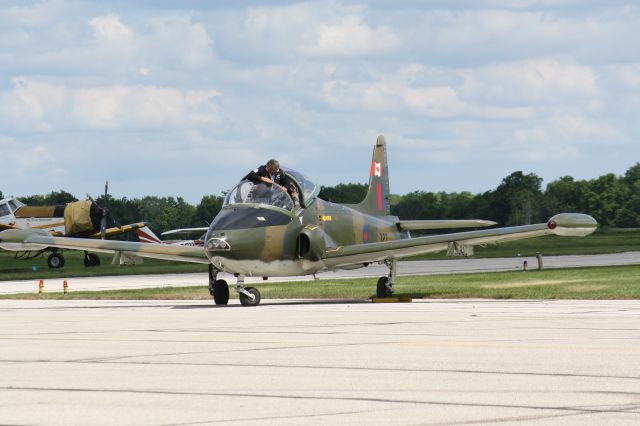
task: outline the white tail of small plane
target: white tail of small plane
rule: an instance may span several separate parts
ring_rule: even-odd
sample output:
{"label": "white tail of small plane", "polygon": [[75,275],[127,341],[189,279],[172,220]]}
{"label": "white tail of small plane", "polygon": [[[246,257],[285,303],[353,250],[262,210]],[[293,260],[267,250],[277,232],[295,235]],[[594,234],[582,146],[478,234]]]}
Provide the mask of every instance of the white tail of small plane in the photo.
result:
{"label": "white tail of small plane", "polygon": [[136,229],[136,233],[140,241],[140,242],[149,243],[162,244],[163,242],[151,231],[149,227],[145,226],[144,227]]}
{"label": "white tail of small plane", "polygon": [[[136,233],[140,241],[144,243],[159,244],[163,244],[183,246],[202,246],[203,244],[202,240],[181,240],[163,241],[146,226],[136,229]],[[194,228],[199,230],[201,228]],[[181,229],[176,231],[182,231]],[[170,230],[169,233],[173,233]]]}

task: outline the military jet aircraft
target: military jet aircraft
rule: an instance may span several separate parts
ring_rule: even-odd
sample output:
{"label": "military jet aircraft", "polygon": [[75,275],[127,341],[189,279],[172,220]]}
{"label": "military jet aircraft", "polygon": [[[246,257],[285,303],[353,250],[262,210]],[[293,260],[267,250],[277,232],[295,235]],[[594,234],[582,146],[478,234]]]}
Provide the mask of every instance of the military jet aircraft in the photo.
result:
{"label": "military jet aircraft", "polygon": [[57,237],[35,230],[9,230],[0,232],[0,246],[42,247],[47,246],[72,249],[130,253],[145,257],[209,264],[209,290],[216,304],[227,305],[229,297],[229,287],[226,281],[216,278],[220,271],[236,274],[236,286],[242,306],[256,306],[260,301],[259,289],[244,286],[244,276],[286,276],[312,274],[327,270],[360,268],[375,262],[384,263],[389,267],[389,274],[378,279],[376,293],[378,297],[390,296],[394,289],[397,259],[424,253],[449,250],[464,252],[466,247],[553,234],[564,236],[586,236],[596,229],[597,223],[591,216],[575,213],[558,214],[545,223],[510,227],[467,231],[411,238],[410,230],[491,226],[494,222],[479,220],[402,220],[390,215],[388,166],[385,140],[381,135],[376,141],[370,166],[368,191],[362,203],[351,205],[335,204],[318,198],[320,187],[295,170],[282,168],[297,188],[298,199],[294,201],[285,189],[277,185],[242,181],[228,192],[221,210],[211,223],[205,236],[204,247],[177,246],[164,244],[106,241]]}

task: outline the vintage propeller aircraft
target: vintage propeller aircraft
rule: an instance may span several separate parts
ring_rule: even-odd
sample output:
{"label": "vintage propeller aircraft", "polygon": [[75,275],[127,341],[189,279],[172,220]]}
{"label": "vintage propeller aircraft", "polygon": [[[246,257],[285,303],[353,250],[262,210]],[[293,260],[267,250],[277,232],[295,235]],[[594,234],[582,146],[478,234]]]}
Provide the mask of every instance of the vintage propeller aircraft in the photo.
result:
{"label": "vintage propeller aircraft", "polygon": [[[87,194],[88,200],[72,202],[65,205],[39,206],[28,206],[13,197],[0,200],[0,231],[11,229],[39,229],[47,232],[53,236],[62,236],[80,238],[106,239],[111,236],[128,232],[146,226],[142,222],[123,226],[107,227],[108,207],[100,205]],[[40,255],[46,251],[53,251],[47,258],[47,263],[50,268],[62,268],[66,262],[58,248],[52,246],[40,248],[36,250],[26,250],[18,249],[13,251],[21,252],[20,258],[29,259]],[[100,265],[100,258],[94,253],[85,252],[84,265],[88,267]],[[107,199],[108,181],[105,185],[105,200]]]}
{"label": "vintage propeller aircraft", "polygon": [[281,168],[297,189],[298,198],[294,200],[285,189],[275,184],[242,181],[229,191],[220,212],[211,223],[205,236],[203,247],[178,246],[165,244],[107,241],[56,237],[39,230],[9,230],[0,232],[0,246],[44,247],[129,253],[145,257],[209,264],[209,290],[216,304],[227,305],[229,297],[229,287],[226,281],[216,278],[219,271],[236,274],[235,288],[243,306],[256,306],[260,301],[260,293],[257,288],[244,286],[244,276],[288,276],[310,274],[328,270],[360,268],[375,262],[385,263],[389,268],[389,274],[378,279],[376,293],[380,297],[390,296],[394,289],[397,259],[418,254],[448,250],[464,253],[472,246],[553,234],[564,236],[586,236],[596,229],[597,223],[591,216],[577,213],[558,214],[545,223],[510,227],[468,231],[411,238],[410,230],[462,228],[491,226],[494,222],[479,220],[402,220],[390,215],[388,170],[385,139],[381,136],[376,139],[371,163],[368,192],[361,203],[353,205],[335,204],[318,198],[319,187],[297,171]]}

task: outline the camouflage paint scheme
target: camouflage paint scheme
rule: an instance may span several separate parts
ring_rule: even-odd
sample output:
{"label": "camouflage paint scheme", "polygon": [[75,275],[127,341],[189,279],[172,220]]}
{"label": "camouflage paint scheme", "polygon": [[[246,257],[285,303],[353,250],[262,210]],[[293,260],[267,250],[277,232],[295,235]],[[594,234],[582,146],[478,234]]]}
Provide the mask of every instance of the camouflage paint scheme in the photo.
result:
{"label": "camouflage paint scheme", "polygon": [[[411,238],[409,229],[426,229],[493,226],[494,222],[478,220],[403,221],[389,214],[389,185],[386,143],[381,135],[375,142],[370,171],[369,189],[365,199],[360,204],[350,205],[336,204],[317,198],[319,188],[309,184],[295,171],[284,171],[299,185],[300,203],[290,210],[266,204],[226,202],[206,234],[204,247],[186,247],[155,244],[54,237],[45,232],[34,230],[9,230],[0,232],[0,247],[51,247],[108,252],[125,252],[145,257],[209,264],[216,270],[243,275],[266,276],[280,276],[310,274],[329,269],[362,267],[372,262],[390,261],[417,254],[446,250],[450,244],[469,246],[554,234],[576,236],[585,236],[596,230],[597,222],[586,214],[566,213],[554,216],[547,223],[461,232]],[[263,223],[243,227],[218,225],[225,216],[229,218],[240,217],[254,218]],[[269,224],[272,216],[277,223]]]}

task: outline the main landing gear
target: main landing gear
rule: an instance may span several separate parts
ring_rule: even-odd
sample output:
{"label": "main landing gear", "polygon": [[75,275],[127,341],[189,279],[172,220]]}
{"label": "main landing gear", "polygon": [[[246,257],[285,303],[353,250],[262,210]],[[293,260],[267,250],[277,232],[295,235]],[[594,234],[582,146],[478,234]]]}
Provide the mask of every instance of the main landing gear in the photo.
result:
{"label": "main landing gear", "polygon": [[49,267],[49,268],[54,269],[62,268],[64,266],[65,262],[63,255],[55,251],[49,255],[47,259],[47,263]]}
{"label": "main landing gear", "polygon": [[85,252],[84,259],[84,266],[86,267],[90,267],[99,266],[100,264],[100,259],[97,254]]}
{"label": "main landing gear", "polygon": [[[209,291],[213,298],[216,305],[224,305],[228,304],[229,296],[229,287],[227,282],[221,279],[217,279],[218,270],[213,267],[213,265],[209,265]],[[253,287],[244,287],[244,275],[238,275],[235,288],[239,295],[240,303],[244,306],[256,306],[260,303],[261,297],[259,290]]]}
{"label": "main landing gear", "polygon": [[[57,251],[53,251],[47,258],[47,265],[52,269],[57,269],[61,268],[65,266],[65,258],[61,253]],[[98,266],[101,264],[99,256],[93,253],[85,252],[83,261],[85,267],[93,267]]]}
{"label": "main landing gear", "polygon": [[377,283],[376,294],[377,298],[384,298],[391,297],[394,291],[394,287],[396,275],[396,259],[385,259],[385,264],[389,267],[390,271],[388,276],[384,276],[379,278]]}

